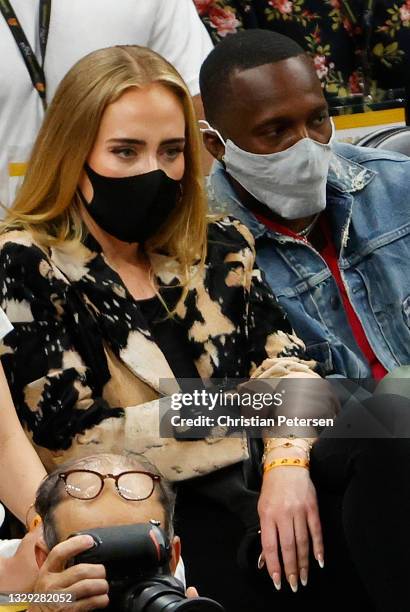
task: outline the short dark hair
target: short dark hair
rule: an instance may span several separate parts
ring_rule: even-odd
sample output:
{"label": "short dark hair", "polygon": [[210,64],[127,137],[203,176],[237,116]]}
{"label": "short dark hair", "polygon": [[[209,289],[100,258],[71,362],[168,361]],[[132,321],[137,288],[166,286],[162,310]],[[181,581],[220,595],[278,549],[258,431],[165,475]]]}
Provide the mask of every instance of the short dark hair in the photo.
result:
{"label": "short dark hair", "polygon": [[292,39],[276,32],[258,29],[250,29],[228,36],[213,49],[202,65],[200,72],[200,89],[207,121],[211,124],[218,125],[218,109],[225,108],[229,104],[230,86],[230,77],[235,70],[241,71],[295,57],[306,53],[302,47]]}
{"label": "short dark hair", "polygon": [[115,463],[120,463],[124,469],[142,469],[162,477],[158,483],[159,501],[164,509],[165,517],[164,530],[172,541],[175,504],[175,493],[171,484],[165,480],[158,470],[145,456],[137,454],[129,454],[119,455],[102,453],[68,462],[60,466],[46,477],[41,484],[36,495],[35,506],[36,512],[40,515],[43,525],[43,537],[50,551],[58,542],[58,537],[54,517],[54,511],[63,498],[64,484],[59,475],[69,469],[84,468],[100,460]]}

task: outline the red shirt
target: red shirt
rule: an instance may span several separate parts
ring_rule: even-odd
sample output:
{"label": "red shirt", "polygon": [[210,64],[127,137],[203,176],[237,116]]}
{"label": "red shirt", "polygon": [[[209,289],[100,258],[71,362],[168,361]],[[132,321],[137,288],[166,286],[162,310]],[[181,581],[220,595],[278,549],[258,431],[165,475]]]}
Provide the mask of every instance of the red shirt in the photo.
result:
{"label": "red shirt", "polygon": [[[378,380],[384,377],[387,371],[377,358],[369,343],[362,325],[350,301],[339,269],[337,253],[333,243],[328,223],[326,219],[325,215],[321,215],[319,221],[325,240],[325,244],[320,253],[331,272],[338,287],[343,303],[344,308],[355,339],[364,356],[369,364],[373,377]],[[276,232],[290,236],[303,242],[309,242],[306,238],[301,237],[286,227],[274,222],[259,214],[254,215],[266,226]]]}

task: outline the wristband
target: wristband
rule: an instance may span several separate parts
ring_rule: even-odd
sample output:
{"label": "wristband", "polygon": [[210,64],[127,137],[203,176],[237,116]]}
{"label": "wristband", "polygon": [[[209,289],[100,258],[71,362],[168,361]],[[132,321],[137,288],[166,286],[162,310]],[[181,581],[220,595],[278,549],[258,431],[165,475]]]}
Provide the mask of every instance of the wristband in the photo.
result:
{"label": "wristband", "polygon": [[309,470],[310,463],[308,459],[292,458],[279,458],[274,460],[267,464],[264,468],[264,474],[277,467],[302,467]]}

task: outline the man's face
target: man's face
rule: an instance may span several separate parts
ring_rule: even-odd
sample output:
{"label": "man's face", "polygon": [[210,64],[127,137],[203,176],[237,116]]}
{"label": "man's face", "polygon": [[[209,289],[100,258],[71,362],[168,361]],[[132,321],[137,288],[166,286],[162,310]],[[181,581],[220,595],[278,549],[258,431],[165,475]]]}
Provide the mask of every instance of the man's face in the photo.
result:
{"label": "man's face", "polygon": [[[140,501],[132,501],[124,499],[116,492],[114,479],[105,479],[104,489],[95,499],[87,500],[82,500],[70,497],[65,491],[61,501],[54,510],[54,521],[59,541],[63,541],[72,533],[94,528],[141,523],[146,523],[153,519],[160,522],[162,529],[165,524],[165,515],[164,510],[158,498],[158,488],[156,484],[153,494],[148,499]],[[110,466],[111,469],[91,468],[103,474],[108,473],[117,474],[125,470],[121,467]]]}
{"label": "man's face", "polygon": [[[305,136],[324,144],[329,141],[331,134],[331,125],[326,102],[320,84],[310,60],[303,55],[271,64],[267,64],[247,70],[234,72],[230,77],[231,98],[225,109],[221,112],[217,127],[225,139],[230,139],[243,150],[257,154],[270,154],[285,150]],[[221,159],[225,148],[213,134],[205,133],[205,143],[208,149],[216,158]]]}
{"label": "man's face", "polygon": [[[159,523],[163,530],[166,526],[166,517],[164,508],[159,498],[159,485],[155,484],[152,495],[146,499],[139,501],[127,500],[120,496],[115,487],[115,481],[111,478],[105,478],[104,486],[96,498],[83,500],[72,497],[63,489],[61,499],[53,511],[53,520],[59,545],[66,540],[71,534],[92,529],[124,525],[143,524],[153,520]],[[83,469],[92,470],[103,475],[111,474],[116,475],[126,471],[137,469],[145,470],[144,466],[138,467],[118,463],[116,456],[111,459],[97,457],[94,461],[89,460],[84,464],[76,465],[74,469]],[[41,535],[36,544],[36,551],[37,565],[41,568],[50,552]],[[170,572],[174,573],[180,557],[180,541],[178,536],[174,536],[171,547]],[[58,486],[63,486],[62,481]],[[119,487],[128,486],[123,484]]]}

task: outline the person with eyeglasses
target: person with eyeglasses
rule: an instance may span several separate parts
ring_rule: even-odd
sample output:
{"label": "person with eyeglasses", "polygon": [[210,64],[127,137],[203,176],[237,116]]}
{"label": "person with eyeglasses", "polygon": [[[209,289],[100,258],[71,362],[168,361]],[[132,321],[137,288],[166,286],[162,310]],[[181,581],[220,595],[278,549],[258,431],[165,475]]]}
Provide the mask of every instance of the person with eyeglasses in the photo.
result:
{"label": "person with eyeglasses", "polygon": [[[159,473],[155,466],[141,456],[101,454],[80,459],[61,466],[44,479],[37,492],[35,508],[42,520],[42,529],[36,532],[35,550],[39,571],[29,590],[34,593],[69,592],[75,599],[75,604],[66,607],[77,612],[105,608],[109,603],[105,566],[96,564],[80,564],[69,568],[70,559],[93,546],[92,537],[83,535],[69,538],[72,533],[97,528],[153,522],[161,527],[171,542],[172,550],[170,565],[170,573],[185,583],[183,564],[180,560],[181,543],[174,533],[174,516],[175,494],[171,486]],[[30,612],[43,612],[48,606],[34,605],[28,608]],[[187,591],[187,597],[196,597],[197,591],[191,586]],[[26,568],[21,563],[19,570],[22,575]],[[57,610],[67,609],[64,605]],[[3,576],[3,583],[8,579]]]}

